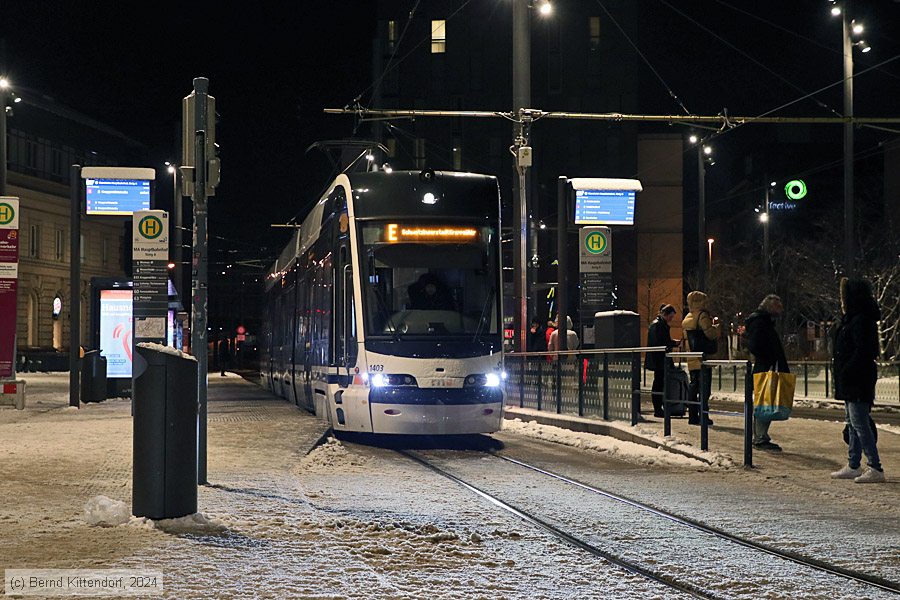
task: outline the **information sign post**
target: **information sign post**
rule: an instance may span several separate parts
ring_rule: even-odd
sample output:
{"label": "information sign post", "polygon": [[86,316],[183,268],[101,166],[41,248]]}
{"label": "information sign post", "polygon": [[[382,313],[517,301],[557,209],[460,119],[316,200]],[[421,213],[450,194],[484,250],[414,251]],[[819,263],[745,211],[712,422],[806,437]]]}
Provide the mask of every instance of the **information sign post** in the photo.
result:
{"label": "information sign post", "polygon": [[149,342],[166,345],[167,341],[168,283],[168,261],[169,239],[168,213],[160,210],[142,210],[134,212],[132,229],[133,251],[133,305],[134,343]]}
{"label": "information sign post", "polygon": [[19,247],[19,198],[1,196],[0,201],[0,380],[15,379],[17,303],[17,290]]}

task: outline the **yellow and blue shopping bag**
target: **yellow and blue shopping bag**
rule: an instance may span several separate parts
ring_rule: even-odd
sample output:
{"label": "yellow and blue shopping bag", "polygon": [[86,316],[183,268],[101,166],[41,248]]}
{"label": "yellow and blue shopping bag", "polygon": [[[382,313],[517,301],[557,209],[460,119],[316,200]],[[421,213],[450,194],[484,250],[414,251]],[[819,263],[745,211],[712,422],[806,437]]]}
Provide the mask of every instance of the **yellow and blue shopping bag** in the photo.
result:
{"label": "yellow and blue shopping bag", "polygon": [[791,414],[796,383],[796,374],[773,371],[775,370],[753,374],[754,404],[754,417],[761,420],[772,421],[778,421],[787,420]]}

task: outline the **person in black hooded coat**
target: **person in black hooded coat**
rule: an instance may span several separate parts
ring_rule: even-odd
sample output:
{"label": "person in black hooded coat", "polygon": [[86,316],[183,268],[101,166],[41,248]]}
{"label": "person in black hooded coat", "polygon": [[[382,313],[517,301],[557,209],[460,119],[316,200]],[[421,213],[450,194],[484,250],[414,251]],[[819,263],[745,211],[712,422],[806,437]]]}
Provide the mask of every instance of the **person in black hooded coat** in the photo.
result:
{"label": "person in black hooded coat", "polygon": [[[784,373],[790,372],[781,340],[775,326],[775,321],[784,311],[783,304],[779,296],[770,293],[762,301],[756,311],[751,314],[745,321],[745,337],[748,349],[755,358],[752,373],[763,373],[773,370]],[[778,452],[782,448],[777,444],[772,442],[768,432],[772,421],[758,418],[753,418],[753,425],[754,435],[753,442],[755,447],[762,450]]]}
{"label": "person in black hooded coat", "polygon": [[[853,479],[859,483],[877,483],[886,480],[877,450],[875,434],[870,416],[875,397],[875,388],[877,380],[877,359],[880,351],[877,324],[880,319],[880,312],[868,283],[862,279],[841,280],[841,304],[843,316],[834,334],[833,370],[834,376],[835,398],[845,401],[849,449],[848,466],[831,474],[834,479]],[[869,468],[864,473],[860,467],[862,453],[866,455]]]}

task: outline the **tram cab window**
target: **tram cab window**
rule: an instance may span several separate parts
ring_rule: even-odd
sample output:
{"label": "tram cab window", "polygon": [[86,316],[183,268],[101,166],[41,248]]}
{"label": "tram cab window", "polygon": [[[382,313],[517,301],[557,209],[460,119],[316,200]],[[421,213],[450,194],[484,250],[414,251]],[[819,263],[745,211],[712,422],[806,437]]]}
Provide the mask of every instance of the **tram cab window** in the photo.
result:
{"label": "tram cab window", "polygon": [[385,238],[385,224],[369,222],[361,225],[363,243],[364,318],[367,336],[401,338],[422,336],[435,337],[478,336],[498,333],[497,262],[494,233],[491,227],[470,227],[478,233],[464,243],[429,240],[425,241],[400,241]]}

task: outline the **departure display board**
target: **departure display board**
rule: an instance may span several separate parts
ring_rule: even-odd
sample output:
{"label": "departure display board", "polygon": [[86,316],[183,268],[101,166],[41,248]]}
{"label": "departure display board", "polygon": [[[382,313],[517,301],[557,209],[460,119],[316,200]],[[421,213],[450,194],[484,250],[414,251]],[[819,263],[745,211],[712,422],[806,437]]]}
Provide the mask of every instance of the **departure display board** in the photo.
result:
{"label": "departure display board", "polygon": [[137,211],[150,209],[150,195],[151,189],[150,180],[129,179],[85,178],[86,215],[130,215]]}
{"label": "departure display board", "polygon": [[636,191],[632,190],[575,189],[575,225],[634,225]]}

